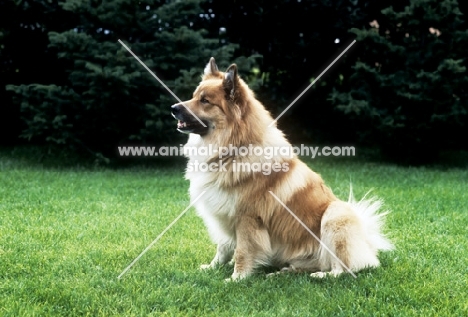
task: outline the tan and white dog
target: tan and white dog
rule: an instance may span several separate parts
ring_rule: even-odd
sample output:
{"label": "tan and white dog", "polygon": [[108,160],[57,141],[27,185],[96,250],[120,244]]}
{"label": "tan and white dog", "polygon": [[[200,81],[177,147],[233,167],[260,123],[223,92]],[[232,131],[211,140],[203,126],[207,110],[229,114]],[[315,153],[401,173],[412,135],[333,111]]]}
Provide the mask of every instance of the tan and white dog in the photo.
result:
{"label": "tan and white dog", "polygon": [[[346,202],[339,200],[324,183],[322,178],[294,155],[282,155],[276,152],[274,156],[246,155],[231,152],[222,154],[214,151],[210,154],[193,153],[189,156],[186,177],[190,182],[190,193],[192,200],[203,194],[195,204],[198,214],[202,217],[212,239],[217,245],[217,252],[211,263],[202,267],[209,268],[228,263],[233,259],[235,263],[232,279],[244,278],[253,273],[256,267],[267,265],[291,270],[315,272],[315,276],[322,276],[328,273],[336,275],[346,271],[356,272],[364,268],[379,266],[378,250],[389,250],[394,247],[381,232],[385,213],[378,213],[382,203],[375,199],[366,199],[356,202],[350,194],[350,201]],[[280,147],[292,147],[276,125],[269,126],[273,118],[238,74],[236,65],[232,64],[225,72],[220,72],[212,57],[205,69],[201,82],[194,92],[191,100],[172,106],[172,115],[178,120],[177,129],[181,132],[189,134],[188,147],[197,149],[211,147],[216,148],[253,147],[257,148]],[[283,203],[320,239],[321,243],[292,216],[279,201]],[[269,174],[263,171],[264,166],[269,166]],[[204,171],[195,167],[205,166]]]}

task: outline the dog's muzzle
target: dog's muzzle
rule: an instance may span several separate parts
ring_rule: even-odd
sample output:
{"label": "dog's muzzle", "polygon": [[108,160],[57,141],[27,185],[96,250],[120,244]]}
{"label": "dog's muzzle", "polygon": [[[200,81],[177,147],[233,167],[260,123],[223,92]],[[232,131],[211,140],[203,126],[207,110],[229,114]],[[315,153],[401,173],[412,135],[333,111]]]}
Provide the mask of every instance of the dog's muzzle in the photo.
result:
{"label": "dog's muzzle", "polygon": [[199,120],[192,115],[183,104],[176,104],[171,106],[171,113],[174,118],[178,120],[177,127],[177,131],[188,134],[189,133],[193,133],[201,135],[207,134],[208,130],[208,123],[202,120],[205,126],[202,125]]}

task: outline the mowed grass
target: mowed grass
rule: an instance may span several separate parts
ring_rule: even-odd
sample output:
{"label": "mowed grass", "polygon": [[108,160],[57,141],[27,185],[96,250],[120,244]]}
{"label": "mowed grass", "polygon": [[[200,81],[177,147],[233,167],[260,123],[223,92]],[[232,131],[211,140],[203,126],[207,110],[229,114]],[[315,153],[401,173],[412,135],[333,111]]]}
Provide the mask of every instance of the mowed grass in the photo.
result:
{"label": "mowed grass", "polygon": [[224,267],[204,273],[198,269],[201,264],[210,262],[216,247],[210,242],[203,224],[192,209],[150,249],[121,280],[116,278],[130,262],[189,205],[188,184],[183,178],[183,165],[177,163],[173,166],[120,168],[46,167],[17,159],[3,152],[0,156],[0,316],[322,316],[468,316],[468,170],[459,168],[409,168],[354,159],[327,158],[307,162],[320,173],[339,197],[346,200],[351,180],[357,199],[373,187],[373,193],[381,197],[392,212],[388,217],[386,229],[397,249],[381,255],[381,268],[359,272],[356,280],[348,274],[336,278],[312,279],[306,274],[285,274],[269,278],[262,272],[246,280],[234,283],[223,282],[232,272],[232,267]]}

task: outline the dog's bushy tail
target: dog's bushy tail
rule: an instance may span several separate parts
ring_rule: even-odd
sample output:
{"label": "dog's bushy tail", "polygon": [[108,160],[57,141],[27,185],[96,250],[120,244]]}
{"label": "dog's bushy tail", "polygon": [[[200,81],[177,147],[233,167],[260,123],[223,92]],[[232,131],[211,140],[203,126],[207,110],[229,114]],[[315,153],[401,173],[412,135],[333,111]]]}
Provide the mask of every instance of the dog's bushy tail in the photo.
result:
{"label": "dog's bushy tail", "polygon": [[360,201],[356,201],[353,194],[352,185],[350,187],[350,192],[348,202],[359,217],[368,238],[368,243],[376,250],[380,250],[384,251],[393,250],[394,246],[382,232],[382,231],[386,216],[389,212],[387,211],[383,212],[379,212],[383,205],[383,201],[375,197],[368,197],[370,190]]}

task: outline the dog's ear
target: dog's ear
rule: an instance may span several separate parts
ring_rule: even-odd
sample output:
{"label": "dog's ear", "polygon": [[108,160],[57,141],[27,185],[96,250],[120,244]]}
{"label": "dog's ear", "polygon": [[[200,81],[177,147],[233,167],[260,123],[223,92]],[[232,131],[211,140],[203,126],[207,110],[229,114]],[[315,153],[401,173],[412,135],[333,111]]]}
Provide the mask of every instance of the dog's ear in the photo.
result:
{"label": "dog's ear", "polygon": [[239,81],[238,74],[237,66],[236,64],[232,64],[226,71],[224,76],[223,85],[225,91],[228,98],[232,100],[234,100],[235,95],[239,85]]}
{"label": "dog's ear", "polygon": [[219,75],[219,71],[215,61],[214,57],[211,57],[209,61],[204,70],[204,75],[206,76],[215,75],[213,76],[217,76]]}

